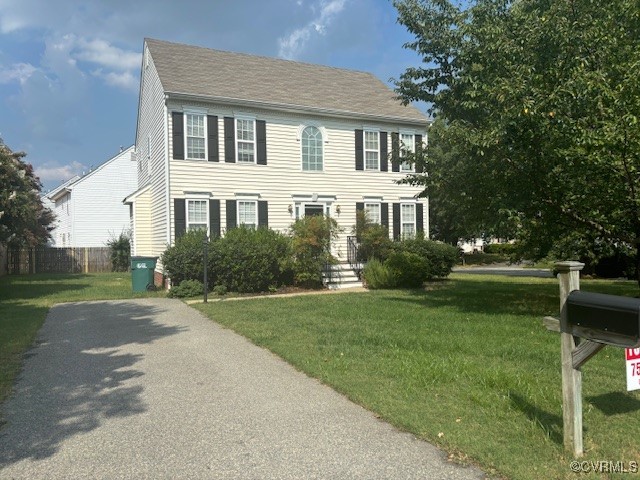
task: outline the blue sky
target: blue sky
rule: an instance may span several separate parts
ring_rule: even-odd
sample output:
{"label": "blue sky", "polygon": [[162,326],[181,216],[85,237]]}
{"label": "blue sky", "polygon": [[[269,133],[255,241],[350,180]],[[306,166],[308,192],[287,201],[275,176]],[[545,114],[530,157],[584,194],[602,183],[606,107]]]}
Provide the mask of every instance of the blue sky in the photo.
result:
{"label": "blue sky", "polygon": [[398,15],[390,0],[82,0],[0,0],[0,136],[12,150],[27,152],[26,161],[32,163],[46,190],[52,189],[65,180],[105,161],[134,142],[142,45],[145,37],[191,44],[217,49],[283,58],[371,72],[385,82],[398,77],[407,67],[420,63],[417,54],[402,47],[413,38],[396,21]]}

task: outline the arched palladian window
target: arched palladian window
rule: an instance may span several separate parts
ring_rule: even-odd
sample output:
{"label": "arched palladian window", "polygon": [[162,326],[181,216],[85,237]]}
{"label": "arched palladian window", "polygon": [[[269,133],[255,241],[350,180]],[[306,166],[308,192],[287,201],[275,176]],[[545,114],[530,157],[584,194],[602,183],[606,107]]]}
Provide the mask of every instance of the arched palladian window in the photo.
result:
{"label": "arched palladian window", "polygon": [[323,140],[321,130],[314,126],[306,126],[302,132],[301,138],[302,152],[302,171],[323,171]]}

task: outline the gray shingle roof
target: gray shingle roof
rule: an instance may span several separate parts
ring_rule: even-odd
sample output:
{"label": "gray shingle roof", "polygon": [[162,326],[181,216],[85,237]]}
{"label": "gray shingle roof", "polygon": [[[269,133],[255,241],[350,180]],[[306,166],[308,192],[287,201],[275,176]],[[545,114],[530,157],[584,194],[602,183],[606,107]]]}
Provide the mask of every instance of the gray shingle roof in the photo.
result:
{"label": "gray shingle roof", "polygon": [[366,117],[383,117],[427,124],[427,117],[412,105],[405,106],[396,98],[395,93],[376,77],[369,73],[252,55],[228,52],[151,39],[145,39],[165,92],[222,99],[234,99],[276,107],[289,108]]}

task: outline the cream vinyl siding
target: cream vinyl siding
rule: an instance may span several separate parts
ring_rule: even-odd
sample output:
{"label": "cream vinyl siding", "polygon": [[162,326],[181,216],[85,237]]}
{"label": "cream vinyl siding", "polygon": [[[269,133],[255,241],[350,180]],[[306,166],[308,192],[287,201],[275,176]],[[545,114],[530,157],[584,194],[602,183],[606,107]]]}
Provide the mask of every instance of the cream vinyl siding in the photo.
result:
{"label": "cream vinyl siding", "polygon": [[151,195],[150,190],[146,190],[138,195],[133,203],[134,243],[134,255],[141,256],[153,256],[152,239],[151,216]]}
{"label": "cream vinyl siding", "polygon": [[136,149],[138,162],[143,162],[149,148],[149,167],[138,169],[138,189],[150,184],[148,195],[150,222],[148,233],[149,237],[149,250],[145,250],[146,255],[160,255],[166,247],[167,241],[166,192],[165,164],[166,160],[165,144],[164,105],[164,92],[151,55],[147,55],[146,60],[147,64],[143,63],[142,68],[139,109],[136,142]]}
{"label": "cream vinyl siding", "polygon": [[[220,200],[222,231],[226,229],[226,200],[236,199],[236,194],[243,193],[259,194],[259,199],[268,201],[269,228],[286,231],[294,220],[294,214],[288,213],[288,205],[295,205],[294,197],[307,198],[310,203],[312,194],[331,199],[331,214],[344,230],[335,253],[346,259],[346,237],[355,223],[356,203],[373,196],[381,198],[380,202],[389,204],[389,223],[390,235],[392,230],[392,205],[419,194],[422,188],[396,184],[405,174],[391,171],[391,162],[388,171],[355,171],[355,130],[364,128],[362,122],[341,121],[329,118],[296,116],[258,110],[244,113],[254,115],[257,120],[266,120],[267,165],[228,163],[224,162],[224,116],[234,116],[234,112],[223,107],[209,106],[208,114],[218,116],[220,162],[181,160],[170,160],[171,181],[170,186],[171,238],[174,238],[173,198],[188,198],[188,192],[208,192],[212,198]],[[322,171],[302,171],[300,127],[308,124],[324,127],[324,167]],[[391,132],[397,132],[403,125],[381,124],[376,126],[383,132],[388,132],[388,145],[391,152]],[[182,110],[186,105],[168,103],[169,141],[171,145],[171,111]],[[424,207],[424,230],[428,233],[428,204],[422,200]],[[190,107],[207,108],[204,104],[195,104]],[[340,214],[336,212],[339,204]]]}

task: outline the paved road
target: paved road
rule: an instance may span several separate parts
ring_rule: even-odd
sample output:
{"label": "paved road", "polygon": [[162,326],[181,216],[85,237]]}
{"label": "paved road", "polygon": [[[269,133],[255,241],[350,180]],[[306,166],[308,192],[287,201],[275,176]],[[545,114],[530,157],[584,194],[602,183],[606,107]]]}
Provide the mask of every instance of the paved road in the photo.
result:
{"label": "paved road", "polygon": [[397,430],[317,381],[303,375],[278,358],[228,330],[222,329],[179,301],[166,299],[64,304],[53,307],[39,335],[38,345],[29,353],[14,394],[2,407],[6,424],[0,432],[0,478],[5,479],[316,479],[383,479],[483,479],[481,470],[448,463],[443,453],[427,443]]}

